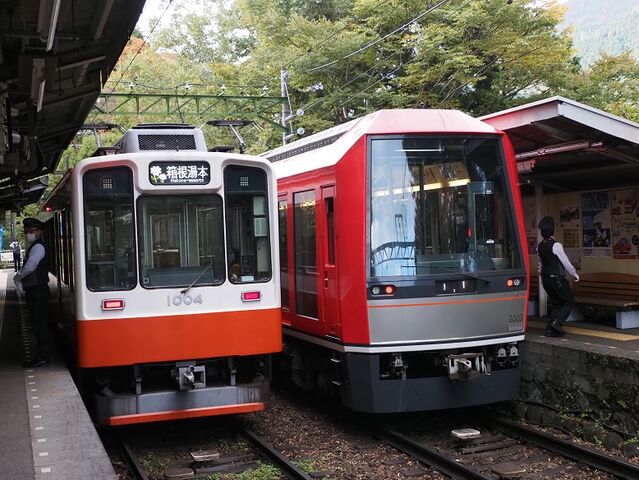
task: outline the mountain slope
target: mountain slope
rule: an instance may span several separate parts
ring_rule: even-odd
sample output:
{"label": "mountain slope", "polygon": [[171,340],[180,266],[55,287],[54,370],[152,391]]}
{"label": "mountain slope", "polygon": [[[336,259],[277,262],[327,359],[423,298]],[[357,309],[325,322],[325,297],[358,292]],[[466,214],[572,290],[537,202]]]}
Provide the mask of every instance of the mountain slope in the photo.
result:
{"label": "mountain slope", "polygon": [[639,0],[564,0],[567,10],[564,26],[572,26],[574,43],[583,64],[588,65],[594,62],[602,52],[616,55],[628,50],[632,51],[635,57],[639,59]]}

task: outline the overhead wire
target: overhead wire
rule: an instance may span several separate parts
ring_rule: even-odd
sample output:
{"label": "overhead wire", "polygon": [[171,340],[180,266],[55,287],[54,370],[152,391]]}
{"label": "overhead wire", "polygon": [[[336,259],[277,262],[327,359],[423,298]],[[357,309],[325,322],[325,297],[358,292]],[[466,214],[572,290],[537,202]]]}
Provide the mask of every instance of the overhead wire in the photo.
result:
{"label": "overhead wire", "polygon": [[[146,44],[148,39],[153,33],[172,4],[174,0],[169,0],[167,5],[147,35],[143,38],[143,42],[135,53],[130,61],[111,90],[112,94],[122,80],[124,76],[135,60],[143,48]],[[91,124],[95,119],[100,112],[95,112],[90,122]]]}
{"label": "overhead wire", "polygon": [[160,16],[151,29],[146,37],[144,37],[142,43],[126,67],[120,76],[112,90],[111,94],[118,85],[141,51],[146,44],[148,40],[162,20],[163,17],[166,13],[172,4],[174,0],[170,0]]}
{"label": "overhead wire", "polygon": [[[415,58],[402,63],[401,59],[402,51],[394,52],[375,63],[372,67],[353,78],[333,91],[332,94],[321,97],[317,100],[309,105],[303,107],[305,111],[307,111],[324,101],[329,99],[337,92],[342,90],[346,87],[365,75],[394,55],[400,54],[400,67],[411,63],[417,59]],[[460,11],[467,5],[469,4],[471,0],[467,0],[456,9],[452,11],[454,13]],[[398,67],[391,72],[386,74],[376,84],[388,78],[388,75],[391,75],[399,70]],[[348,100],[358,95],[352,95]]]}
{"label": "overhead wire", "polygon": [[370,42],[356,50],[340,58],[306,70],[311,73],[333,65],[361,53],[385,40],[387,38],[407,28],[411,25],[449,1],[450,0],[441,0],[429,8],[399,27],[383,36],[375,40]]}
{"label": "overhead wire", "polygon": [[[316,49],[321,46],[340,33],[341,33],[351,26],[349,24],[347,21],[344,26],[326,37],[323,40],[309,48],[303,53],[298,56],[285,64],[289,67],[293,65],[303,58],[308,55]],[[384,4],[389,2],[391,0],[382,0],[376,4],[368,9],[361,13],[361,17],[365,17],[366,15]]]}
{"label": "overhead wire", "polygon": [[[480,66],[472,75],[473,79],[484,73],[489,68],[502,59],[502,65],[525,57],[543,48],[543,45],[529,50],[513,58],[503,62],[502,56],[509,50],[510,45],[506,45],[499,55],[498,55],[491,61],[486,64]],[[448,100],[452,101],[459,97],[464,88],[470,84],[470,81],[457,86],[448,92],[438,103],[436,107],[438,107]],[[464,67],[459,67],[453,75],[451,75],[449,80],[444,87],[441,92],[448,86],[454,77]],[[499,11],[505,4],[489,13],[491,15]],[[494,24],[500,23],[497,18]],[[532,26],[527,30],[529,31]]]}
{"label": "overhead wire", "polygon": [[379,60],[368,69],[362,72],[344,84],[335,89],[329,94],[321,97],[317,99],[312,103],[309,104],[302,107],[306,112],[321,103],[331,98],[331,96],[347,87],[359,79],[367,75],[383,64],[387,60],[392,57],[399,54],[401,63],[401,51],[395,51],[380,60]]}

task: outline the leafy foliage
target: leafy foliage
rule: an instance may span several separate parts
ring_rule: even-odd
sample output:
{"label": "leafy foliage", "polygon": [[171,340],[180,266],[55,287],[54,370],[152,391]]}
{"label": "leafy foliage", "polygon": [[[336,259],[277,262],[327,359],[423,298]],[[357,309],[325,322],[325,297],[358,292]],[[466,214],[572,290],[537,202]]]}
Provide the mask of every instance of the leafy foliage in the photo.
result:
{"label": "leafy foliage", "polygon": [[[133,36],[107,84],[106,91],[166,92],[241,95],[279,94],[282,67],[287,68],[292,109],[304,108],[306,114],[295,120],[295,128],[302,126],[310,134],[381,108],[457,108],[478,116],[552,95],[560,94],[631,119],[639,120],[639,64],[630,54],[604,55],[584,70],[574,52],[569,30],[561,29],[566,7],[554,0],[426,0],[203,0],[193,2],[174,0],[172,12],[148,40]],[[251,153],[258,153],[279,145],[282,131],[263,123],[261,128],[246,127],[243,132]],[[102,119],[119,122],[125,128],[141,122],[187,121],[198,125],[215,118],[224,118],[224,112],[211,112],[207,118],[122,117]],[[66,152],[72,163],[95,148],[95,140],[85,137],[78,140],[76,150]],[[234,140],[227,130],[204,130],[209,144],[232,144]],[[599,0],[568,0],[584,7],[583,15],[593,21],[600,9]],[[622,0],[601,14],[615,16],[623,5],[634,16],[628,4],[635,0]],[[279,122],[275,115],[268,120]]]}

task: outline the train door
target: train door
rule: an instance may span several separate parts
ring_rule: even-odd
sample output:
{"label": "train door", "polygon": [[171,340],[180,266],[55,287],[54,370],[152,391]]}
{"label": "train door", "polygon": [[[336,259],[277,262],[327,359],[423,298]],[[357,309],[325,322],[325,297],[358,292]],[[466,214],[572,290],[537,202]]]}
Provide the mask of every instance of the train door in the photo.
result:
{"label": "train door", "polygon": [[321,300],[322,296],[320,286],[322,281],[321,272],[321,251],[319,247],[321,234],[318,228],[319,207],[316,190],[293,192],[293,227],[294,265],[295,315],[293,326],[298,328],[302,331],[320,336],[325,336],[325,329],[324,322],[320,320]]}
{"label": "train door", "polygon": [[324,323],[327,335],[341,337],[341,324],[339,316],[339,301],[338,280],[336,260],[335,202],[335,189],[333,185],[321,187],[321,207],[319,211],[322,230],[319,249],[322,268],[321,278],[322,284],[319,302],[320,321]]}

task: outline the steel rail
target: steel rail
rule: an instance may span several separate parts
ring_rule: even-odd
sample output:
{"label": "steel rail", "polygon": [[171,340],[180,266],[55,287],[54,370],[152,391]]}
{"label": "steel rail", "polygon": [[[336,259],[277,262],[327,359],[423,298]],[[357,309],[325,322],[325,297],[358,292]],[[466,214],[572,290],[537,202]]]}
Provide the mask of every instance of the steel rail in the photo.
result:
{"label": "steel rail", "polygon": [[312,480],[312,478],[278,451],[270,444],[251,430],[245,427],[241,427],[240,430],[243,434],[275,463],[286,477],[292,480]]}
{"label": "steel rail", "polygon": [[594,468],[611,474],[617,477],[631,480],[639,478],[639,467],[629,462],[604,453],[594,448],[579,445],[512,420],[501,417],[492,417],[491,421],[496,429],[504,431],[509,434],[558,454]]}
{"label": "steel rail", "polygon": [[122,442],[121,446],[122,452],[128,465],[130,466],[133,474],[137,480],[150,480],[139,462],[137,457],[128,445]]}
{"label": "steel rail", "polygon": [[452,478],[463,480],[493,480],[493,477],[486,476],[479,472],[458,462],[444,454],[440,453],[435,450],[420,444],[396,432],[384,429],[380,430],[375,433],[377,437],[396,449],[439,471]]}

